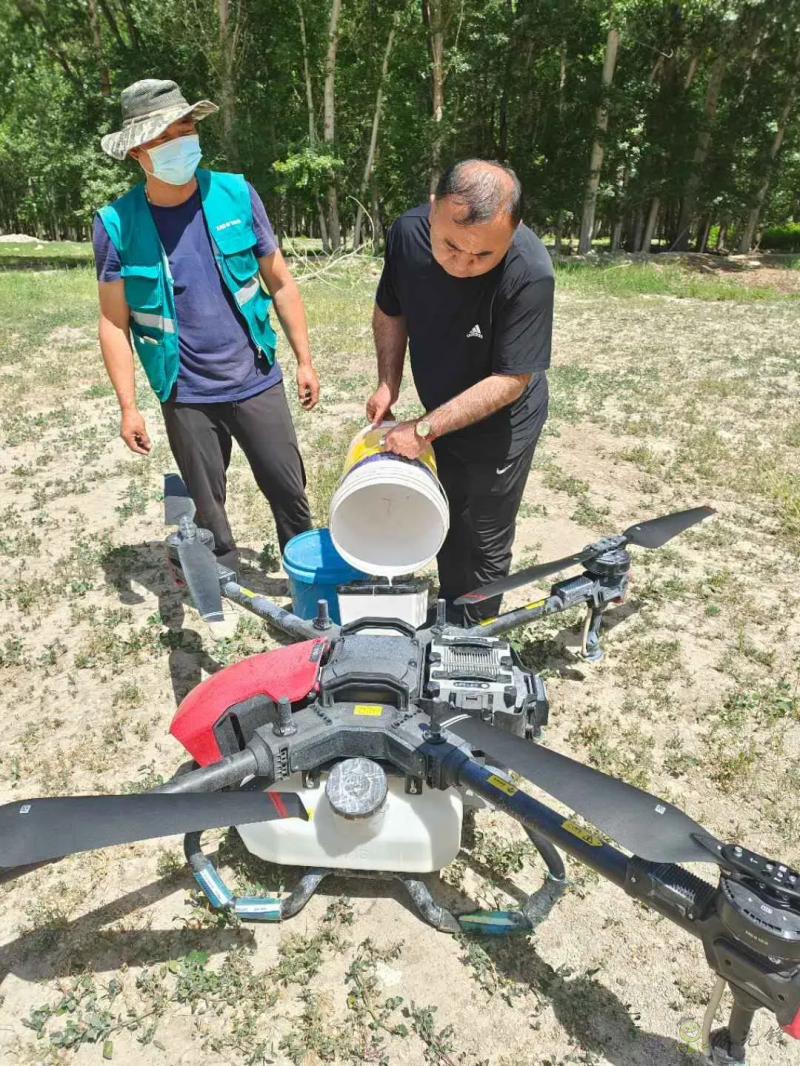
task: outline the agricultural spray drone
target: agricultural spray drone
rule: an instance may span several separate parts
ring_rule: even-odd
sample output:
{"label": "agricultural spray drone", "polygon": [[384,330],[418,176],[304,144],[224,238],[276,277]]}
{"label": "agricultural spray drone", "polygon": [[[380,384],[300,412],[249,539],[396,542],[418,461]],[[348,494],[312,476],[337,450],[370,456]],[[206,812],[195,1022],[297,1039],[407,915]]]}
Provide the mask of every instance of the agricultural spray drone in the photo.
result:
{"label": "agricultural spray drone", "polygon": [[[277,921],[297,914],[323,880],[332,874],[396,879],[405,885],[420,916],[443,932],[530,933],[547,914],[567,884],[560,849],[700,939],[717,981],[704,1021],[703,1040],[709,1060],[718,1064],[742,1063],[754,1010],[767,1007],[787,1033],[800,1038],[800,881],[795,871],[737,845],[723,843],[673,805],[534,742],[548,716],[545,688],[500,634],[580,602],[588,604],[583,650],[592,658],[599,650],[599,620],[605,607],[625,595],[629,568],[628,543],[653,549],[713,512],[699,508],[636,525],[555,563],[536,566],[463,598],[471,603],[571,566],[583,566],[582,575],[554,584],[548,597],[475,627],[446,625],[443,601],[432,625],[416,629],[399,619],[366,617],[340,627],[332,622],[324,600],[314,620],[301,619],[239,585],[233,573],[217,565],[209,533],[194,526],[194,505],[174,477],[166,500],[167,518],[180,526],[168,539],[168,553],[204,618],[220,618],[223,594],[271,622],[296,642],[232,664],[204,681],[183,700],[170,728],[199,766],[144,795],[37,799],[0,807],[0,861],[3,881],[74,852],[185,832],[185,852],[194,876],[212,905],[249,920]],[[547,879],[519,911],[474,911],[457,917],[434,900],[421,876],[445,867],[459,853],[464,808],[497,808],[520,822],[546,865]],[[285,898],[235,897],[200,848],[204,829],[233,825],[252,854],[276,862],[309,868]],[[563,817],[516,786],[507,770],[524,776],[633,854],[628,856],[571,817]],[[713,1019],[726,983],[735,1000],[728,1025],[711,1033]],[[716,886],[676,865],[685,861],[717,865]]]}

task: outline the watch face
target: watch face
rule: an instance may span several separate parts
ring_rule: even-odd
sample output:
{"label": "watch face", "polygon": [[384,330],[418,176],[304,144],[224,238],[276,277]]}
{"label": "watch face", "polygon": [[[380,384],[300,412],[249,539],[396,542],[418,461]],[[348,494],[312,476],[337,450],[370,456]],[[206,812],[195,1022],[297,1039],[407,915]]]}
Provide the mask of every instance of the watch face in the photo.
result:
{"label": "watch face", "polygon": [[427,438],[431,432],[431,427],[429,422],[421,420],[416,423],[416,434],[423,438]]}

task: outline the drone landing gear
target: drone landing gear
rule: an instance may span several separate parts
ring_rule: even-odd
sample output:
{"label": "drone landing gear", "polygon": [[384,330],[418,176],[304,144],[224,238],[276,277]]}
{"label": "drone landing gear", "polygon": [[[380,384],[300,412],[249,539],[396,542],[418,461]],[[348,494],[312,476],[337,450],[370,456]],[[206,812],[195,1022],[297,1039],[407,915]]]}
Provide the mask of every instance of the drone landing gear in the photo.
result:
{"label": "drone landing gear", "polygon": [[332,875],[373,880],[394,880],[403,884],[422,919],[439,931],[449,933],[472,932],[488,935],[529,934],[546,918],[566,887],[566,876],[561,856],[549,841],[526,829],[532,842],[539,851],[548,868],[547,879],[540,889],[530,895],[521,910],[479,910],[457,917],[434,900],[427,885],[419,878],[408,873],[321,868],[313,868],[306,871],[289,895],[281,899],[273,897],[237,897],[231,893],[208,858],[203,853],[200,847],[200,833],[186,834],[184,850],[196,881],[213,907],[230,911],[242,920],[276,922],[292,917],[304,907],[325,879]]}
{"label": "drone landing gear", "polygon": [[712,1030],[714,1019],[727,983],[724,977],[718,976],[704,1016],[701,1039],[702,1051],[707,1062],[713,1066],[744,1066],[746,1059],[746,1048],[755,1011],[760,1005],[747,994],[732,986],[734,1000],[727,1026]]}
{"label": "drone landing gear", "polygon": [[605,606],[601,607],[591,606],[588,610],[584,625],[580,657],[589,662],[596,662],[602,659],[603,653],[600,637],[600,633]]}

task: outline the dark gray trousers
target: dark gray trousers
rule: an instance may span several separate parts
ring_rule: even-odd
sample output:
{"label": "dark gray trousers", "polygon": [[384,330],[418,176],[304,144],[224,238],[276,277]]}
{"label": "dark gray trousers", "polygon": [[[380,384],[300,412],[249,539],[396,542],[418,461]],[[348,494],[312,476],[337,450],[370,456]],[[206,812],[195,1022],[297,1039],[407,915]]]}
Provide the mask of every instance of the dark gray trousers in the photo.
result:
{"label": "dark gray trousers", "polygon": [[227,470],[230,462],[233,438],[237,441],[248,461],[258,486],[268,501],[274,517],[280,549],[295,535],[311,528],[311,515],[305,492],[305,473],[283,385],[279,384],[243,401],[201,404],[164,402],[162,408],[170,448],[197,509],[196,524],[212,531],[215,541],[215,553],[220,562],[238,573],[238,552],[225,510]]}
{"label": "dark gray trousers", "polygon": [[[509,574],[515,531],[516,519],[538,439],[538,434],[532,444],[514,460],[501,462],[482,462],[463,457],[444,437],[434,442],[438,475],[449,501],[450,523],[448,535],[437,557],[441,597],[449,601]],[[499,612],[502,598],[498,596],[464,610],[468,620],[475,622],[495,616]]]}

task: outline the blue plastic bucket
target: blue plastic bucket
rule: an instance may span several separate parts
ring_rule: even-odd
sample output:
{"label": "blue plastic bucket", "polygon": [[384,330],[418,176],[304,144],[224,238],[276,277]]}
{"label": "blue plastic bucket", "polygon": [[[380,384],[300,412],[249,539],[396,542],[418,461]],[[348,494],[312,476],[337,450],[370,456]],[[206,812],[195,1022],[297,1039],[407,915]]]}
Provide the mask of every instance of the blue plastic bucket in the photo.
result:
{"label": "blue plastic bucket", "polygon": [[328,528],[307,531],[296,536],[286,544],[283,556],[283,567],[288,577],[294,613],[304,619],[313,619],[317,613],[317,600],[327,599],[331,619],[338,624],[340,619],[337,591],[337,586],[362,579],[368,576],[343,560],[333,545]]}

